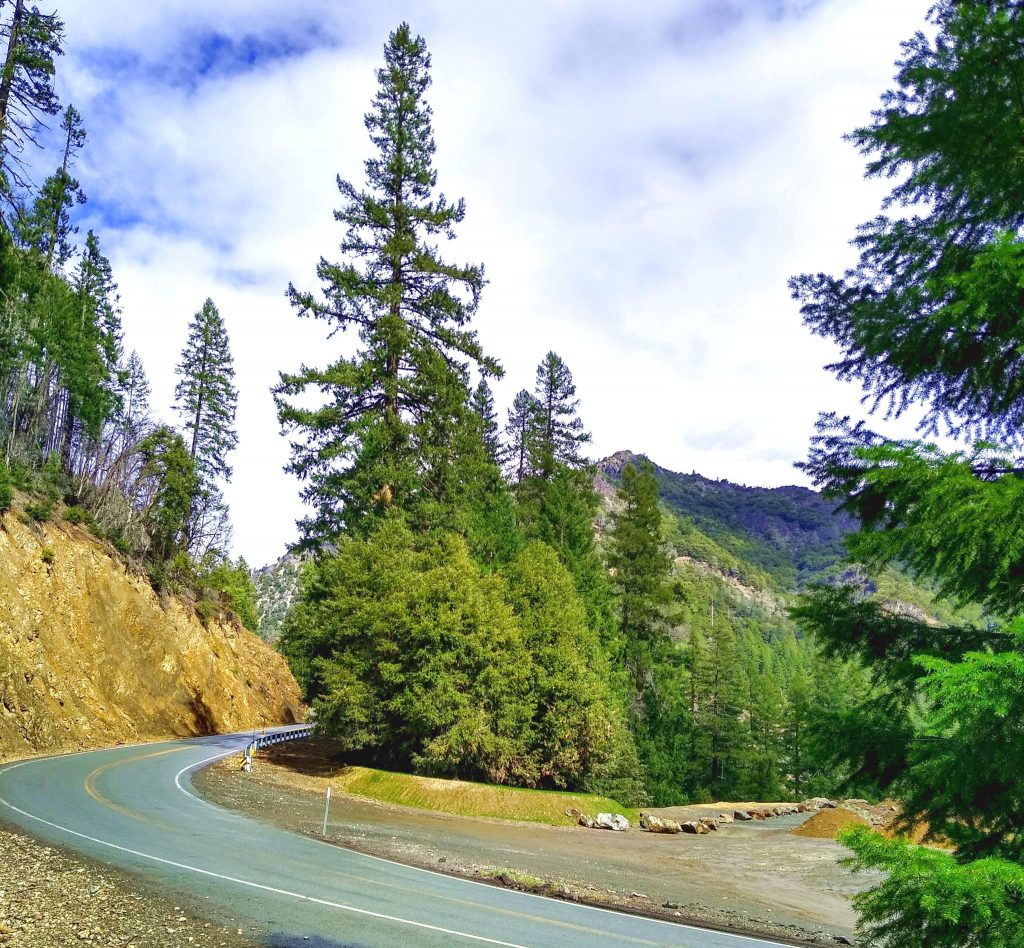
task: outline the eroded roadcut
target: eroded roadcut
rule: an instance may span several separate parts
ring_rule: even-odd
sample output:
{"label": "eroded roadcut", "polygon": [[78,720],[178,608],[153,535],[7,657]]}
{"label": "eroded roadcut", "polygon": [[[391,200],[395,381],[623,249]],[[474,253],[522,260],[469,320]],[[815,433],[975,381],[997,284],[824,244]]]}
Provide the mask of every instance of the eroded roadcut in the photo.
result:
{"label": "eroded roadcut", "polygon": [[268,932],[268,945],[283,945],[308,937],[316,945],[425,945],[486,944],[512,946],[677,945],[692,948],[753,948],[777,943],[741,936],[707,931],[521,893],[397,864],[324,844],[249,819],[202,801],[190,791],[190,774],[213,760],[242,749],[250,735],[239,734],[23,761],[0,768],[0,817],[44,840],[145,876],[168,892],[206,900],[218,912],[249,920]]}

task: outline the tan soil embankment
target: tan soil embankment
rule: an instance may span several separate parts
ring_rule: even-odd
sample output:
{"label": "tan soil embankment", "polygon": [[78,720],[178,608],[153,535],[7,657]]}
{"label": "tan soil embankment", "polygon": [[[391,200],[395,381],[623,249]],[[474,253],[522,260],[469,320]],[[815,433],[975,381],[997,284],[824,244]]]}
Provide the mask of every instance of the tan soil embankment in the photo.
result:
{"label": "tan soil embankment", "polygon": [[172,598],[162,602],[146,579],[132,574],[85,530],[63,523],[26,526],[13,511],[3,516],[0,532],[0,759],[176,736],[188,736],[295,722],[303,712],[298,688],[283,657],[235,621],[212,620],[205,625],[188,604]]}
{"label": "tan soil embankment", "polygon": [[842,830],[852,826],[860,826],[871,827],[870,821],[859,815],[849,810],[841,808],[830,808],[817,811],[805,822],[792,830],[793,834],[807,838],[826,839],[835,839]]}

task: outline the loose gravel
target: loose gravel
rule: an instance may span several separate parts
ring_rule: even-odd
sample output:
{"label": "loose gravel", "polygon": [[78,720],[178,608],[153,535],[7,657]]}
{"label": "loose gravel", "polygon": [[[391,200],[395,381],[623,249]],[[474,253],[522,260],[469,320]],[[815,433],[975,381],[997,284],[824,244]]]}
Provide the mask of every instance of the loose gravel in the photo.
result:
{"label": "loose gravel", "polygon": [[0,829],[0,945],[4,948],[67,948],[80,945],[113,946],[120,948],[253,948],[260,944],[259,933],[247,924],[245,928],[234,928],[202,919],[196,912],[145,890],[127,875],[39,843],[24,835]]}

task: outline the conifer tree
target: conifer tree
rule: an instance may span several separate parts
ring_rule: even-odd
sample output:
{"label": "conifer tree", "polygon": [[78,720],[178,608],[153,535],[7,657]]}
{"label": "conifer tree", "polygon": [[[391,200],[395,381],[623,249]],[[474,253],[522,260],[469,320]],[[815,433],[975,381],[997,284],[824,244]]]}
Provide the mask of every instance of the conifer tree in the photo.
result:
{"label": "conifer tree", "polygon": [[811,756],[808,749],[809,732],[811,724],[813,694],[811,682],[808,675],[802,670],[798,670],[791,679],[788,688],[784,719],[784,752],[787,773],[792,776],[792,791],[798,799],[803,798],[808,775],[811,770]]}
{"label": "conifer tree", "polygon": [[159,561],[166,562],[187,548],[189,523],[196,500],[202,490],[193,459],[181,435],[164,425],[146,437],[139,448],[143,463],[139,484],[147,495],[143,514],[151,539],[151,550]]}
{"label": "conifer tree", "polygon": [[204,486],[210,487],[218,480],[229,481],[232,471],[226,457],[237,445],[238,439],[235,424],[237,392],[234,386],[234,367],[227,334],[222,318],[212,300],[207,299],[190,324],[188,338],[176,370],[179,380],[175,388],[176,410],[179,415],[189,451]]}
{"label": "conifer tree", "polygon": [[74,293],[74,304],[68,310],[59,334],[58,359],[62,387],[61,408],[63,412],[61,450],[65,468],[72,468],[72,451],[78,429],[90,440],[99,439],[105,422],[116,414],[118,406],[118,365],[121,355],[121,331],[119,303],[109,261],[102,253],[94,233],[90,231],[71,285]]}
{"label": "conifer tree", "polygon": [[543,480],[550,480],[558,464],[574,469],[584,467],[587,462],[580,453],[580,448],[591,441],[591,435],[585,431],[583,423],[577,414],[579,403],[571,371],[561,358],[550,350],[537,368],[534,397],[539,409],[537,433],[533,447],[534,451],[533,467]]}
{"label": "conifer tree", "polygon": [[747,776],[747,797],[757,800],[774,800],[780,798],[782,789],[780,767],[782,755],[784,700],[782,689],[777,677],[771,667],[765,663],[764,667],[754,667],[748,675],[749,695],[750,751],[746,762]]}
{"label": "conifer tree", "polygon": [[[301,315],[324,319],[334,331],[356,329],[360,344],[356,354],[321,369],[305,367],[295,374],[283,374],[274,394],[282,427],[293,434],[291,469],[304,483],[303,495],[315,512],[300,524],[305,546],[315,547],[334,540],[345,529],[367,530],[377,515],[393,505],[406,512],[437,494],[435,479],[423,476],[446,458],[451,437],[468,402],[466,365],[475,367],[485,376],[499,376],[500,366],[485,355],[470,324],[485,283],[481,266],[448,264],[440,256],[435,242],[452,239],[464,215],[464,203],[437,194],[431,109],[424,98],[430,83],[430,60],[425,43],[404,22],[389,38],[384,50],[385,66],[377,72],[379,88],[365,123],[377,153],[365,163],[367,190],[338,179],[344,205],[334,216],[347,227],[340,263],[319,263],[323,297],[289,288],[291,302]],[[323,407],[306,408],[290,399],[310,391],[320,392],[327,400]]]}
{"label": "conifer tree", "polygon": [[73,253],[72,241],[77,231],[70,218],[70,211],[76,205],[84,204],[86,199],[78,181],[70,172],[85,142],[86,136],[80,115],[72,105],[64,113],[61,128],[64,133],[64,145],[61,165],[43,184],[31,208],[20,213],[14,227],[18,242],[22,247],[34,249],[44,261],[45,270],[60,271]]}
{"label": "conifer tree", "polygon": [[742,788],[749,734],[740,717],[746,709],[745,693],[747,689],[735,633],[726,617],[719,616],[712,624],[703,654],[698,655],[698,664],[693,668],[695,700],[694,726],[696,738],[695,757],[701,771],[701,782],[708,790],[713,800],[734,797]]}
{"label": "conifer tree", "polygon": [[473,392],[470,405],[479,422],[481,440],[490,458],[500,469],[504,459],[504,447],[501,442],[496,409],[492,392],[485,378],[481,378]]}
{"label": "conifer tree", "polygon": [[36,6],[29,7],[25,0],[13,0],[10,15],[0,21],[0,50],[4,56],[0,76],[0,237],[10,217],[3,207],[13,205],[16,189],[26,185],[21,156],[28,144],[37,144],[37,135],[43,117],[57,114],[60,107],[54,88],[54,60],[62,54],[63,24],[56,14],[42,14]]}
{"label": "conifer tree", "polygon": [[643,695],[656,656],[667,638],[666,608],[671,598],[669,579],[671,562],[661,536],[661,513],[658,502],[659,488],[650,463],[641,461],[640,468],[630,464],[623,468],[617,495],[622,507],[613,517],[607,557],[613,580],[622,639],[625,645],[625,657],[633,675],[637,693]]}
{"label": "conifer tree", "polygon": [[507,439],[507,458],[512,480],[517,485],[533,474],[532,462],[535,452],[534,444],[539,424],[540,408],[536,400],[527,390],[523,389],[515,396],[512,406],[509,410],[505,431]]}
{"label": "conifer tree", "polygon": [[869,670],[869,690],[863,701],[832,720],[840,726],[824,737],[847,754],[849,767],[902,794],[904,825],[920,822],[955,847],[952,853],[930,852],[858,831],[847,837],[859,868],[882,869],[885,880],[856,899],[865,941],[891,948],[1018,945],[1024,926],[1024,820],[1021,815],[1024,654],[1024,545],[1021,540],[1024,481],[1019,457],[1024,409],[1024,239],[1024,173],[1017,157],[1024,132],[1024,13],[1016,0],[939,0],[929,13],[933,28],[906,41],[895,83],[869,125],[850,136],[869,158],[868,174],[896,180],[885,206],[913,206],[918,213],[883,214],[859,230],[860,263],[840,277],[818,274],[794,278],[792,287],[811,330],[835,340],[844,352],[834,371],[860,382],[876,405],[897,413],[913,406],[925,410],[925,434],[944,427],[966,439],[986,438],[954,452],[920,441],[894,441],[834,415],[823,415],[807,467],[819,486],[861,520],[850,553],[872,567],[899,562],[961,604],[980,606],[989,617],[985,625],[927,623],[897,615],[860,595],[857,587],[820,588],[804,599],[796,614],[835,659],[855,659]]}
{"label": "conifer tree", "polygon": [[119,418],[119,424],[126,442],[130,444],[136,442],[144,431],[149,419],[151,387],[140,356],[137,351],[133,350],[119,372],[119,391],[121,410]]}

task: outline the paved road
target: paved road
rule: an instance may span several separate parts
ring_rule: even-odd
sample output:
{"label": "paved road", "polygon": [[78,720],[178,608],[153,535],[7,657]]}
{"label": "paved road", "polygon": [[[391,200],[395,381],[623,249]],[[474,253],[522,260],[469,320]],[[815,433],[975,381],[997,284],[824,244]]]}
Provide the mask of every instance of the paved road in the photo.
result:
{"label": "paved road", "polygon": [[777,943],[691,928],[539,897],[409,867],[335,847],[247,819],[198,799],[190,789],[190,774],[210,761],[241,749],[250,735],[243,734],[112,749],[22,762],[0,767],[0,817],[45,840],[144,876],[168,892],[208,899],[217,911],[250,920],[270,933],[266,942],[273,946],[412,945],[597,946],[676,945],[691,948],[755,948]]}

